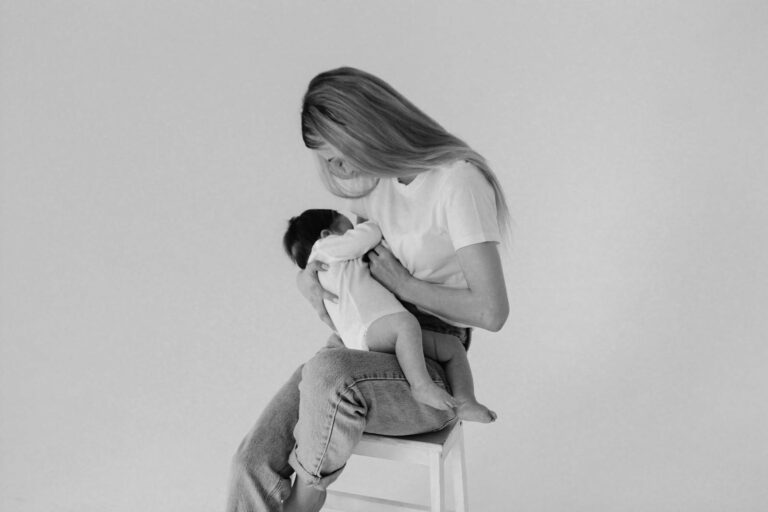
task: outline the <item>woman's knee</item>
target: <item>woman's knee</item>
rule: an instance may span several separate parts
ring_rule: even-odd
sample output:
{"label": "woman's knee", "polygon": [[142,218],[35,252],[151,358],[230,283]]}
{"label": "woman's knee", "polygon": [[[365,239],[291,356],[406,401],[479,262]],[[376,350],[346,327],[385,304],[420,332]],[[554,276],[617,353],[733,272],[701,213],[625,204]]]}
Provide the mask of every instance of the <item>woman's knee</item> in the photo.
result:
{"label": "woman's knee", "polygon": [[301,380],[299,387],[300,391],[303,395],[309,392],[314,393],[326,393],[338,390],[351,384],[353,379],[352,372],[354,368],[350,361],[350,350],[344,349],[327,349],[319,352],[303,365]]}

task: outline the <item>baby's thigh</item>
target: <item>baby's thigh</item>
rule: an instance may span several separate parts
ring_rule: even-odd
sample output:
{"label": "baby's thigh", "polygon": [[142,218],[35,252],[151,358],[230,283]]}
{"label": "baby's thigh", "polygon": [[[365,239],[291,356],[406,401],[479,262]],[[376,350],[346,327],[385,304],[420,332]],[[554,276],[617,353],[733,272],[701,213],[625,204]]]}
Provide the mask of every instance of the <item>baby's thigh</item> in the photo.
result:
{"label": "baby's thigh", "polygon": [[365,337],[365,341],[369,349],[373,351],[389,353],[394,353],[398,340],[403,341],[409,338],[417,338],[420,342],[421,331],[417,320],[409,312],[403,312],[386,315],[376,320],[368,327]]}
{"label": "baby's thigh", "polygon": [[460,340],[455,336],[449,334],[441,333],[426,330],[422,332],[424,353],[425,357],[435,360],[441,363],[445,363],[453,359],[456,355],[465,354],[466,351]]}

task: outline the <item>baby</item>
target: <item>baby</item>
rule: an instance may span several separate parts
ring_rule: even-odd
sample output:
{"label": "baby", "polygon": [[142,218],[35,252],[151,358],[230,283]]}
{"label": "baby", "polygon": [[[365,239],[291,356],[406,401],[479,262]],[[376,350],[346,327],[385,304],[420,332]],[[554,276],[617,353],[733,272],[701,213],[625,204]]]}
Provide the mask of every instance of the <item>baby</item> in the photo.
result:
{"label": "baby", "polygon": [[[474,396],[472,377],[464,347],[458,339],[451,337],[436,343],[422,343],[421,328],[416,318],[407,311],[395,296],[374,279],[362,257],[382,240],[381,231],[374,222],[365,222],[354,226],[348,218],[336,211],[313,209],[291,219],[283,240],[285,251],[302,270],[310,262],[318,260],[329,265],[328,271],[317,273],[323,287],[339,297],[338,304],[325,300],[326,308],[343,342],[348,348],[377,351],[395,354],[416,400],[435,408],[444,410],[455,408],[459,419],[468,421],[489,422],[496,420],[496,414],[477,402]],[[454,392],[453,397],[431,380],[426,368],[424,355],[443,364],[449,384]]]}

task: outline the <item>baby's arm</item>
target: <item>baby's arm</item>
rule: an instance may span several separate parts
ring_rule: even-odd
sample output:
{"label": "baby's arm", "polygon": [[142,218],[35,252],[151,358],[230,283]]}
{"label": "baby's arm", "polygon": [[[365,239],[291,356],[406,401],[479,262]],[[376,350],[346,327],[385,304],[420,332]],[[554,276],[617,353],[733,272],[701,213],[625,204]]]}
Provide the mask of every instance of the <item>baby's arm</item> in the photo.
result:
{"label": "baby's arm", "polygon": [[347,231],[341,235],[330,235],[318,241],[315,247],[316,254],[318,259],[326,263],[331,263],[359,258],[363,256],[381,241],[382,235],[378,225],[373,222],[364,222]]}

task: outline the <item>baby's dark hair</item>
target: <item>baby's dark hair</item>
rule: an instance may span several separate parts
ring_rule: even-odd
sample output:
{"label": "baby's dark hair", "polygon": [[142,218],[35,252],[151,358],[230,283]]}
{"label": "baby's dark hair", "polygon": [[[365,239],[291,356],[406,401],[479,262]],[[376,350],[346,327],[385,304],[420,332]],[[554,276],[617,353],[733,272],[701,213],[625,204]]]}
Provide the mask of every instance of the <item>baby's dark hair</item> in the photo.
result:
{"label": "baby's dark hair", "polygon": [[284,249],[288,255],[301,269],[305,269],[313,245],[320,238],[322,230],[331,228],[334,221],[340,213],[334,210],[324,209],[311,209],[305,211],[298,216],[291,218],[288,222],[288,228],[283,238]]}

